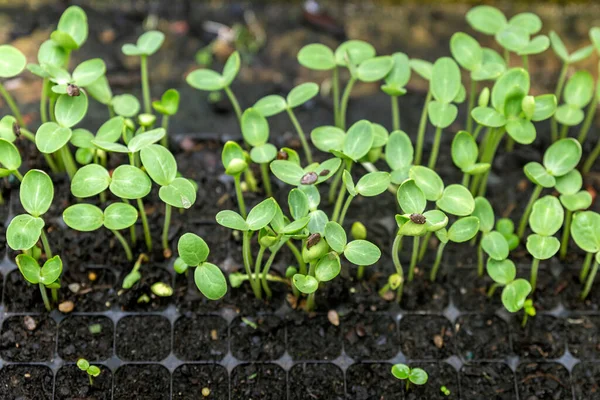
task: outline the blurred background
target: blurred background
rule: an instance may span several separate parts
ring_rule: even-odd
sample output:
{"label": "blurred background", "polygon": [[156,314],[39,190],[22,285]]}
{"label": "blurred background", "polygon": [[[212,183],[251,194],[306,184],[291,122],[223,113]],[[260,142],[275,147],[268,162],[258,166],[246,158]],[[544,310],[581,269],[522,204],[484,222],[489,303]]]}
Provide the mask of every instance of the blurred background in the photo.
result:
{"label": "blurred background", "polygon": [[[139,58],[122,55],[121,46],[135,41],[144,30],[157,29],[167,34],[161,50],[149,60],[152,98],[157,99],[168,87],[180,90],[182,98],[180,111],[171,124],[172,133],[238,134],[237,122],[228,102],[217,93],[211,94],[194,90],[185,83],[185,75],[198,67],[221,69],[225,59],[236,49],[242,54],[243,66],[233,88],[243,107],[249,107],[262,96],[274,93],[286,94],[293,86],[308,80],[322,83],[322,94],[326,95],[330,86],[329,73],[319,73],[302,68],[296,61],[297,51],[305,44],[319,42],[334,48],[345,39],[363,39],[373,44],[380,55],[402,50],[412,58],[432,60],[449,54],[449,38],[455,31],[464,31],[478,38],[483,45],[498,48],[492,38],[475,33],[464,20],[469,7],[483,2],[467,1],[357,1],[203,1],[181,0],[158,1],[138,0],[92,0],[70,1],[42,0],[0,0],[0,43],[10,43],[23,51],[31,62],[35,61],[39,45],[48,38],[64,9],[71,4],[80,5],[88,13],[90,32],[86,45],[72,56],[71,67],[84,60],[99,57],[106,62],[108,79],[115,94],[129,92],[140,97]],[[500,8],[509,17],[519,12],[530,11],[539,14],[544,23],[542,34],[554,30],[562,37],[570,52],[589,44],[588,33],[590,26],[600,26],[600,1],[544,1],[486,2]],[[389,100],[376,84],[357,84],[352,94],[348,117],[354,121],[364,117],[390,125]],[[26,71],[21,76],[6,83],[33,126],[37,126],[41,80]],[[561,62],[549,49],[544,53],[530,58],[533,93],[553,92]],[[403,128],[411,131],[416,128],[426,88],[425,83],[413,75],[407,95],[400,99]],[[331,106],[325,95],[299,110],[299,118],[309,132],[316,125],[331,123]],[[108,118],[106,107],[92,102],[87,120],[93,130]],[[597,75],[597,58],[593,56],[575,68],[585,68]],[[275,124],[275,130],[291,130],[289,123]],[[5,113],[6,109],[0,98],[0,112]]]}

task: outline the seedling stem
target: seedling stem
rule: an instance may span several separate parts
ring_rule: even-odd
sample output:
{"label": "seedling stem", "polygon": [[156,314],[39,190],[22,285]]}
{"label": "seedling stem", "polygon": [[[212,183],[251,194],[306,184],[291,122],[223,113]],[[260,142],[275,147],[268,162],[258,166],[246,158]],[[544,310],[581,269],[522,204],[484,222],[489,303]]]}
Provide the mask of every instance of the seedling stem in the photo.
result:
{"label": "seedling stem", "polygon": [[404,278],[404,274],[402,266],[399,257],[399,253],[402,241],[403,235],[397,234],[394,240],[392,250],[392,257],[396,272],[400,277],[400,284],[397,290],[397,302],[400,303],[402,296],[403,292]]}
{"label": "seedling stem", "polygon": [[590,268],[592,260],[595,254],[591,253],[587,253],[581,270],[579,279],[582,284],[586,279],[589,273]]}
{"label": "seedling stem", "polygon": [[19,125],[24,127],[25,125],[22,115],[19,109],[14,100],[10,94],[6,89],[2,83],[0,83],[0,94],[5,100],[12,112],[12,113],[19,124]]}
{"label": "seedling stem", "polygon": [[43,283],[39,283],[40,292],[42,297],[42,299],[47,310],[47,311],[51,311],[52,310],[50,302],[47,295],[46,288]]}
{"label": "seedling stem", "polygon": [[334,116],[334,123],[337,127],[342,128],[339,119],[339,71],[337,66],[333,67],[332,84],[333,94]]}
{"label": "seedling stem", "polygon": [[165,256],[169,252],[168,235],[169,231],[169,227],[171,218],[172,210],[172,206],[169,204],[165,203],[165,215],[162,236],[162,241],[163,249]]}
{"label": "seedling stem", "polygon": [[242,114],[240,106],[235,95],[232,90],[228,87],[227,86],[223,88],[230,101],[231,102],[237,117],[240,124],[241,125]]}
{"label": "seedling stem", "polygon": [[138,209],[140,213],[140,218],[141,218],[144,231],[144,233],[146,245],[149,251],[152,251],[152,241],[149,229],[147,218],[145,211],[144,205],[142,199],[137,198],[137,201]]}
{"label": "seedling stem", "polygon": [[584,164],[584,165],[582,169],[582,174],[586,174],[589,173],[592,167],[597,159],[600,155],[600,139],[599,139],[596,145],[590,153]]}
{"label": "seedling stem", "polygon": [[311,151],[304,132],[295,115],[292,109],[288,107],[286,109],[290,119],[296,130],[299,136],[308,164],[312,164],[313,162]]}
{"label": "seedling stem", "polygon": [[353,77],[351,77],[346,86],[342,96],[341,103],[341,107],[339,119],[340,119],[339,124],[341,129],[346,130],[346,113],[350,95],[353,87],[357,79]]}
{"label": "seedling stem", "polygon": [[392,121],[392,127],[393,131],[400,130],[400,118],[398,100],[398,96],[390,96],[391,101]]}
{"label": "seedling stem", "polygon": [[272,189],[271,185],[269,172],[267,163],[261,163],[260,166],[261,173],[265,191],[265,195],[268,197],[272,197]]}
{"label": "seedling stem", "polygon": [[234,176],[234,182],[237,200],[240,211],[241,216],[245,218],[247,217],[247,213],[245,204],[241,187],[241,185],[240,178],[241,180],[240,174]]}
{"label": "seedling stem", "polygon": [[244,267],[250,283],[254,294],[256,298],[261,299],[262,295],[260,285],[257,280],[259,275],[254,276],[251,271],[252,257],[251,253],[250,246],[251,237],[253,233],[252,231],[248,231],[243,233],[243,241],[242,246]]}
{"label": "seedling stem", "polygon": [[534,258],[533,259],[531,267],[531,273],[530,282],[532,290],[532,294],[535,290],[537,281],[537,277],[540,259]]}
{"label": "seedling stem", "polygon": [[435,169],[436,164],[440,146],[441,140],[442,129],[438,127],[437,126],[435,133],[434,141],[432,150],[431,152],[429,161],[428,166],[431,169]]}
{"label": "seedling stem", "polygon": [[121,244],[126,254],[127,260],[132,262],[133,258],[132,252],[130,247],[124,238],[119,232],[115,230],[111,230],[117,239]]}
{"label": "seedling stem", "polygon": [[414,277],[414,273],[417,261],[419,251],[420,237],[421,236],[414,236],[413,239],[413,247],[412,251],[411,260],[408,277],[408,281],[410,282],[412,281]]}
{"label": "seedling stem", "polygon": [[40,234],[41,239],[47,259],[49,259],[53,257],[52,251],[49,244],[47,237],[43,229],[39,232],[41,232],[41,236]]}
{"label": "seedling stem", "polygon": [[150,97],[150,91],[148,79],[148,65],[147,67],[148,59],[148,55],[141,55],[140,60],[141,75],[143,98],[144,106],[144,110],[147,115],[152,113]]}
{"label": "seedling stem", "polygon": [[437,252],[436,253],[436,257],[432,270],[430,274],[430,281],[434,282],[436,279],[439,268],[442,258],[444,250],[446,243],[440,243],[438,246]]}
{"label": "seedling stem", "polygon": [[559,254],[562,261],[566,258],[570,236],[570,232],[572,217],[572,211],[567,209],[565,213],[565,221],[563,226],[563,230],[562,234],[560,252]]}
{"label": "seedling stem", "polygon": [[[568,70],[568,64],[565,62],[562,67],[557,84],[555,93],[556,99],[560,99],[566,79],[567,74]],[[558,123],[554,115],[551,121],[551,134],[552,142],[558,141]]]}
{"label": "seedling stem", "polygon": [[595,256],[593,264],[592,269],[588,277],[583,291],[581,294],[581,300],[585,300],[589,294],[591,290],[594,280],[598,270],[599,265]]}

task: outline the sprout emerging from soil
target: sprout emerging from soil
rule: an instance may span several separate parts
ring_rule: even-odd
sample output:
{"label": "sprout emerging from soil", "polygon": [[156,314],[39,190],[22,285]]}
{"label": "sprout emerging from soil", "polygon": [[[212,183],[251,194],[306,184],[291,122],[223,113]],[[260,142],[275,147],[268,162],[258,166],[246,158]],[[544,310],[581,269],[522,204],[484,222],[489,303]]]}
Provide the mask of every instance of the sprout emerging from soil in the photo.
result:
{"label": "sprout emerging from soil", "polygon": [[426,384],[428,380],[428,375],[424,369],[418,368],[411,368],[405,364],[396,364],[392,366],[391,372],[393,376],[398,379],[405,382],[406,391],[410,389],[411,385],[415,385],[420,386]]}
{"label": "sprout emerging from soil", "polygon": [[86,359],[80,358],[77,362],[77,367],[82,371],[86,372],[89,379],[89,382],[90,386],[93,386],[93,378],[95,378],[99,376],[101,372],[100,368],[96,366],[90,364]]}

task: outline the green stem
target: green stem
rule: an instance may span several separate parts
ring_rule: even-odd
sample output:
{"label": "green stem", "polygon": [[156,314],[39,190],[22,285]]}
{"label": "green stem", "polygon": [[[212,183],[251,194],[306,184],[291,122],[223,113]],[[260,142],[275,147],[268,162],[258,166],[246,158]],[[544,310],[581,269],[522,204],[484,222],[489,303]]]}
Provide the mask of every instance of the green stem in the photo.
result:
{"label": "green stem", "polygon": [[273,249],[267,261],[261,274],[261,281],[262,287],[268,299],[272,297],[272,292],[268,284],[268,277],[269,277],[268,273],[271,267],[276,255],[283,244],[282,242],[277,248]]}
{"label": "green stem", "polygon": [[35,135],[24,127],[21,127],[21,134],[27,139],[33,143],[35,143]]}
{"label": "green stem", "polygon": [[568,134],[569,126],[565,124],[563,124],[561,128],[560,135],[560,139],[562,139],[566,138]]}
{"label": "green stem", "polygon": [[161,139],[161,143],[163,147],[168,148],[168,134],[169,116],[167,115],[163,115],[162,120],[162,127],[165,131],[165,136]]}
{"label": "green stem", "polygon": [[582,284],[586,279],[588,275],[592,260],[594,258],[594,254],[592,253],[587,253],[580,274],[579,279]]}
{"label": "green stem", "polygon": [[49,79],[44,77],[43,81],[41,93],[40,98],[40,116],[41,122],[42,124],[47,122],[48,120],[47,109],[47,104],[48,100],[47,91],[49,88]]}
{"label": "green stem", "polygon": [[366,269],[365,266],[359,265],[358,267],[357,274],[357,278],[358,280],[362,280],[364,276],[364,273]]}
{"label": "green stem", "polygon": [[12,171],[12,172],[19,181],[22,182],[23,180],[23,175],[17,170],[16,170]]}
{"label": "green stem", "polygon": [[239,123],[241,127],[241,124],[242,114],[240,106],[235,95],[232,90],[228,87],[225,87],[224,90],[230,101],[231,102],[235,112]]}
{"label": "green stem", "polygon": [[496,290],[499,286],[497,283],[493,283],[490,287],[487,293],[488,298],[491,298],[495,292]]}
{"label": "green stem", "polygon": [[51,288],[51,294],[53,302],[56,304],[58,303],[58,290],[53,288],[52,290]]}
{"label": "green stem", "polygon": [[524,312],[524,313],[521,325],[523,329],[526,325],[528,321],[528,316],[527,312]]}
{"label": "green stem", "polygon": [[49,117],[51,121],[56,122],[55,113],[55,106],[57,98],[57,96],[53,94],[51,94],[49,100]]}
{"label": "green stem", "polygon": [[250,247],[250,240],[253,233],[252,231],[243,232],[243,244],[242,242],[243,250],[243,259],[245,270],[249,277],[249,281],[251,285],[254,294],[257,299],[261,299],[262,295],[259,284],[257,280],[258,276],[254,277],[252,276],[251,269],[252,259]]}
{"label": "green stem", "polygon": [[133,258],[133,257],[131,249],[127,242],[121,234],[116,230],[111,230],[115,236],[122,246],[126,254],[127,260],[132,262]]}
{"label": "green stem", "polygon": [[484,271],[484,254],[483,249],[481,243],[481,239],[480,241],[477,249],[478,267],[478,275],[479,277],[483,277]]}
{"label": "green stem", "polygon": [[588,277],[583,291],[581,294],[581,300],[585,300],[589,294],[597,273],[599,264],[598,263],[595,258],[594,260],[592,268],[592,269]]}
{"label": "green stem", "polygon": [[564,260],[567,254],[569,240],[570,238],[570,230],[572,218],[572,211],[566,210],[565,218],[565,222],[564,222],[559,255],[561,260]]}
{"label": "green stem", "polygon": [[45,231],[43,229],[39,232],[41,232],[40,238],[41,238],[42,243],[47,259],[53,258],[53,254],[46,235]]}
{"label": "green stem", "polygon": [[287,112],[291,121],[297,132],[301,142],[308,164],[312,164],[313,160],[310,147],[308,143],[304,132],[292,109],[287,107]]}
{"label": "green stem", "polygon": [[145,211],[144,205],[142,199],[137,199],[137,202],[138,208],[142,222],[144,233],[144,234],[146,245],[149,251],[152,251],[152,241],[149,228],[147,217]]}
{"label": "green stem", "polygon": [[428,110],[428,106],[432,98],[432,94],[431,90],[428,90],[424,105],[422,111],[419,125],[418,130],[414,161],[414,165],[420,165],[422,157],[422,153],[425,133],[427,122]]}
{"label": "green stem", "polygon": [[165,204],[165,215],[162,236],[162,240],[163,250],[167,255],[169,249],[168,236],[171,217],[172,211],[172,206],[166,203]]}
{"label": "green stem", "polygon": [[[131,244],[135,246],[137,242],[137,238],[135,228],[135,224],[131,226],[130,225],[130,230]],[[128,199],[122,199],[122,200],[124,203],[129,205],[130,203]]]}
{"label": "green stem", "polygon": [[90,386],[93,386],[93,380],[91,375],[89,374],[88,373],[89,382]]}
{"label": "green stem", "polygon": [[240,211],[240,213],[244,219],[247,217],[246,207],[245,204],[242,191],[241,188],[240,177],[241,179],[240,174],[234,176],[234,182],[237,200]]}
{"label": "green stem", "polygon": [[398,101],[398,97],[396,96],[391,96],[391,101],[392,123],[392,129],[393,131],[400,130],[400,118]]}
{"label": "green stem", "polygon": [[[346,192],[346,185],[342,184],[339,189],[337,200],[335,204],[331,220],[333,221],[337,221],[339,216],[342,205],[343,204]],[[352,165],[352,161],[350,160],[346,160],[346,164],[345,169],[349,172],[350,172]]]}
{"label": "green stem", "polygon": [[471,112],[474,107],[477,87],[477,82],[471,78],[470,81],[470,88],[468,106],[467,110],[466,131],[470,133],[472,132],[472,127],[473,121],[471,116]]}
{"label": "green stem", "polygon": [[339,118],[339,70],[336,65],[333,70],[332,79],[333,98],[334,114],[334,125],[341,129]]}
{"label": "green stem", "polygon": [[498,147],[502,140],[505,134],[505,130],[498,131],[494,130],[491,136],[491,145],[486,146],[487,151],[485,155],[486,157],[484,162],[489,163],[491,168],[483,174],[479,188],[478,192],[478,196],[484,197],[487,187],[487,183],[489,176]]}
{"label": "green stem", "polygon": [[596,145],[586,160],[582,169],[582,172],[584,175],[590,172],[591,169],[597,159],[600,155],[600,137]]}
{"label": "green stem", "polygon": [[342,96],[340,108],[339,121],[340,128],[344,130],[346,129],[346,113],[349,100],[350,94],[357,78],[351,77],[346,86]]}
{"label": "green stem", "polygon": [[[306,311],[309,312],[313,311],[315,308],[315,301],[316,291],[308,295],[308,297],[306,305]],[[314,277],[315,275],[316,262],[311,262],[309,268],[309,275]]]}
{"label": "green stem", "polygon": [[42,299],[47,310],[47,311],[51,311],[52,309],[50,302],[48,298],[45,286],[41,283],[39,283],[39,287],[42,298]]}
{"label": "green stem", "polygon": [[[560,103],[561,96],[565,82],[568,69],[568,64],[564,63],[560,72],[559,78],[557,84],[555,92],[556,99]],[[554,115],[551,121],[551,137],[553,143],[558,139],[558,124]]]}
{"label": "green stem", "polygon": [[461,184],[465,187],[469,187],[470,177],[470,175],[464,172]]}
{"label": "green stem", "polygon": [[532,194],[520,221],[518,230],[517,234],[520,240],[522,239],[527,225],[529,216],[531,212],[534,202],[538,199],[543,189],[542,185],[536,185],[536,186]]}
{"label": "green stem", "polygon": [[392,248],[392,259],[397,273],[400,277],[401,282],[397,290],[397,302],[400,303],[402,296],[403,292],[404,280],[404,274],[402,266],[400,262],[399,255],[400,246],[402,241],[402,235],[397,234],[394,240]]}
{"label": "green stem", "polygon": [[340,168],[336,173],[331,183],[329,190],[328,196],[328,200],[330,204],[334,202],[335,194],[337,192],[337,188],[341,181],[343,173],[344,168]]}
{"label": "green stem", "polygon": [[508,67],[510,64],[510,54],[509,50],[505,48],[503,53],[504,55],[505,62]]}
{"label": "green stem", "polygon": [[428,166],[431,169],[435,169],[441,141],[442,129],[442,128],[437,127],[435,133],[434,141],[432,150],[431,152],[429,161]]}
{"label": "green stem", "polygon": [[444,249],[446,245],[446,243],[440,243],[437,250],[436,257],[432,270],[430,274],[430,281],[434,282],[436,279],[439,268],[443,255]]}
{"label": "green stem", "polygon": [[151,98],[150,91],[148,75],[148,55],[142,55],[141,58],[140,69],[141,67],[141,78],[143,97],[144,107],[145,113],[150,114],[152,113],[150,98]]}
{"label": "green stem", "polygon": [[589,131],[594,120],[595,115],[597,110],[598,100],[599,96],[595,93],[597,92],[598,82],[594,90],[594,94],[593,99],[588,108],[586,113],[586,117],[578,135],[578,141],[583,145],[587,137]]}
{"label": "green stem", "polygon": [[530,278],[531,290],[532,294],[535,291],[536,287],[539,264],[540,260],[534,257],[532,262],[531,269],[531,274]]}
{"label": "green stem", "polygon": [[299,269],[299,273],[305,276],[307,272],[306,265],[302,257],[301,253],[295,244],[288,240],[286,244],[288,247],[292,252],[298,264]]}
{"label": "green stem", "polygon": [[5,100],[7,104],[11,110],[15,118],[20,126],[24,127],[26,126],[23,119],[22,115],[16,103],[10,94],[3,85],[4,84],[0,83],[0,94]]}
{"label": "green stem", "polygon": [[264,163],[261,163],[260,166],[261,173],[266,196],[268,197],[272,197],[272,189],[271,185],[269,172],[268,168],[268,164]]}
{"label": "green stem", "polygon": [[429,231],[431,232],[427,232],[421,246],[419,254],[419,261],[423,260],[424,257],[427,251],[428,245],[433,234],[433,232]]}
{"label": "green stem", "polygon": [[[258,286],[259,284],[260,286],[261,276],[261,270],[262,262],[266,248],[266,247],[261,245],[257,256],[255,260],[255,262],[254,275]],[[259,299],[260,298],[262,298],[262,293],[261,291]]]}
{"label": "green stem", "polygon": [[355,196],[349,195],[345,202],[340,215],[338,223],[340,224],[338,225],[343,225],[344,219],[350,205],[354,197]]}
{"label": "green stem", "polygon": [[414,278],[414,273],[416,266],[419,251],[420,237],[421,236],[414,236],[413,239],[413,246],[410,265],[408,276],[408,281],[411,282]]}
{"label": "green stem", "polygon": [[528,70],[529,64],[528,60],[528,56],[527,55],[523,55],[522,57],[523,67],[525,70]]}
{"label": "green stem", "polygon": [[74,176],[77,171],[77,169],[76,165],[69,148],[68,149],[68,144],[65,144],[59,151],[60,156],[62,159],[70,179],[72,180]]}
{"label": "green stem", "polygon": [[475,127],[475,132],[473,134],[473,139],[476,141],[480,133],[483,128],[483,125],[477,124],[476,129]]}

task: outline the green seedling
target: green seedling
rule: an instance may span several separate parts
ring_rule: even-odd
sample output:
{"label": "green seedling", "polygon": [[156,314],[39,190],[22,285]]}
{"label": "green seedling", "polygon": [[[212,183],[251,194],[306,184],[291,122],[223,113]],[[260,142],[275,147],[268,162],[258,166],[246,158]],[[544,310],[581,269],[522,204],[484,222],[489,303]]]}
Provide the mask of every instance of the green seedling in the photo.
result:
{"label": "green seedling", "polygon": [[555,188],[560,194],[559,200],[565,209],[565,222],[562,231],[561,246],[559,254],[563,261],[567,255],[573,213],[579,211],[585,210],[591,206],[593,201],[592,196],[587,190],[581,190],[583,181],[582,177],[580,172],[575,169],[560,177],[556,178],[556,183]]}
{"label": "green seedling", "polygon": [[453,104],[459,96],[462,87],[460,71],[456,62],[452,59],[448,57],[442,57],[435,62],[431,71],[430,90],[434,99],[429,103],[427,111],[431,124],[436,127],[434,141],[429,160],[428,167],[434,170],[437,160],[441,139],[442,130],[451,125],[455,120],[458,114],[458,108]]}
{"label": "green seedling", "polygon": [[[598,268],[600,261],[600,214],[591,211],[575,212],[571,229],[571,235],[578,246],[587,253],[580,275],[580,281],[586,283],[581,294],[581,299],[584,300],[590,293]],[[590,267],[593,259],[593,265],[590,273]]]}
{"label": "green seedling", "polygon": [[480,224],[479,219],[475,216],[467,216],[459,219],[451,225],[449,229],[443,228],[434,233],[440,242],[437,251],[435,261],[430,274],[430,279],[432,282],[436,280],[437,274],[443,255],[444,250],[448,242],[463,243],[473,239],[478,232]]}
{"label": "green seedling", "polygon": [[229,141],[224,145],[221,157],[222,159],[222,163],[225,169],[225,173],[233,177],[234,181],[237,200],[240,213],[244,219],[247,215],[244,199],[241,186],[241,174],[245,172],[248,168],[248,165],[245,152],[238,144],[232,141]]}
{"label": "green seedling", "polygon": [[557,197],[549,196],[545,196],[535,201],[533,205],[531,214],[529,217],[529,224],[533,233],[528,236],[526,244],[527,249],[533,258],[531,269],[531,274],[530,283],[533,291],[535,291],[537,278],[537,273],[540,260],[546,260],[551,258],[559,251],[560,243],[558,239],[553,236],[563,225],[564,219],[564,211]]}
{"label": "green seedling", "polygon": [[19,151],[15,145],[10,141],[4,138],[0,138],[0,177],[6,177],[12,175],[14,175],[19,181],[23,181],[23,177],[19,171],[22,161]]}
{"label": "green seedling", "polygon": [[[367,229],[360,221],[355,221],[351,227],[351,235],[354,240],[367,240]],[[358,280],[362,280],[364,276],[365,266],[358,265],[357,274],[356,276]]]}
{"label": "green seedling", "polygon": [[145,254],[141,253],[138,257],[131,271],[124,277],[122,285],[122,289],[131,289],[142,277],[141,273],[139,272],[142,264],[149,261],[149,257]]}
{"label": "green seedling", "polygon": [[411,70],[408,56],[400,52],[392,54],[393,65],[392,68],[384,78],[385,84],[381,86],[381,90],[385,93],[390,96],[392,117],[392,129],[395,131],[400,130],[400,116],[398,104],[398,97],[405,95],[407,93],[406,86],[410,80]]}
{"label": "green seedling", "polygon": [[414,155],[414,151],[412,143],[408,135],[402,131],[393,131],[390,135],[385,148],[385,158],[386,162],[390,168],[391,182],[395,185],[399,185],[409,177],[409,171],[413,165]]}
{"label": "green seedling", "polygon": [[130,43],[123,45],[122,50],[123,53],[128,56],[139,56],[140,60],[141,76],[144,105],[144,112],[151,115],[151,98],[148,74],[148,57],[156,53],[161,47],[164,40],[164,33],[157,31],[149,31],[141,35],[138,39],[135,45]]}
{"label": "green seedling", "polygon": [[529,317],[535,317],[536,314],[536,310],[532,299],[527,299],[524,304],[524,314],[522,322],[522,327],[525,327],[527,323]]}
{"label": "green seedling", "polygon": [[[592,54],[594,50],[594,45],[589,45],[581,48],[570,54],[569,53],[565,45],[556,32],[552,31],[549,34],[551,46],[556,55],[560,58],[563,63],[556,86],[555,95],[556,98],[561,98],[566,80],[569,66],[584,60]],[[558,140],[558,123],[557,116],[552,119],[551,132],[552,141]],[[590,89],[594,87],[591,85]]]}
{"label": "green seedling", "polygon": [[440,388],[440,391],[444,396],[448,396],[447,397],[451,395],[451,391],[445,386],[443,384]]}
{"label": "green seedling", "polygon": [[406,390],[410,389],[411,384],[419,386],[426,384],[428,380],[428,374],[423,369],[419,368],[411,368],[407,365],[403,364],[396,364],[392,366],[391,372],[393,376],[398,379],[406,382]]}
{"label": "green seedling", "polygon": [[164,147],[168,147],[168,133],[169,119],[173,116],[178,112],[180,100],[180,96],[179,92],[175,89],[168,89],[162,96],[160,101],[154,101],[152,104],[153,109],[157,112],[162,115],[162,127],[165,131],[165,135],[161,141],[161,143]]}
{"label": "green seedling", "polygon": [[499,261],[506,259],[510,251],[509,244],[505,236],[501,233],[493,230],[495,222],[494,210],[488,200],[482,197],[475,198],[475,208],[472,215],[479,219],[479,229],[482,233],[477,252],[478,256],[478,276],[482,277],[484,270],[484,261],[483,253],[485,252],[489,258]]}
{"label": "green seedling", "polygon": [[352,201],[356,196],[371,197],[377,196],[386,191],[391,181],[390,173],[380,171],[368,173],[359,179],[355,186],[355,184],[349,171],[344,169],[342,179],[348,193],[348,197],[343,207],[338,222],[342,226],[349,207]]}
{"label": "green seedling", "polygon": [[312,154],[304,132],[292,109],[299,107],[318,95],[319,91],[319,86],[313,82],[300,84],[291,90],[285,99],[281,96],[277,95],[270,95],[263,98],[256,102],[253,108],[263,116],[268,117],[276,115],[284,111],[286,111],[291,121],[299,136],[308,164],[313,164]]}
{"label": "green seedling", "polygon": [[477,82],[497,79],[506,70],[506,63],[499,57],[494,57],[493,50],[482,48],[476,39],[465,33],[461,32],[457,32],[452,37],[450,41],[450,49],[453,57],[461,67],[470,72],[470,86],[467,112],[466,131],[472,133],[472,122],[471,111],[475,105],[477,86]]}
{"label": "green seedling", "polygon": [[16,258],[16,262],[19,270],[27,282],[35,285],[39,285],[40,292],[47,311],[51,311],[52,307],[46,291],[47,288],[51,290],[53,302],[58,303],[58,290],[60,287],[60,279],[63,269],[62,261],[60,256],[49,257],[40,269],[37,259],[27,254],[19,254]]}
{"label": "green seedling", "polygon": [[257,110],[253,108],[249,108],[243,112],[241,123],[242,134],[244,139],[252,148],[250,152],[250,159],[254,162],[260,165],[261,173],[266,196],[271,197],[272,193],[268,165],[277,157],[277,148],[268,142],[269,138],[269,126],[266,118]]}
{"label": "green seedling", "polygon": [[470,177],[473,176],[477,176],[487,172],[490,168],[490,163],[478,163],[479,151],[476,141],[467,131],[459,131],[455,136],[452,142],[451,151],[452,160],[457,167],[460,168],[463,173],[462,185],[466,187],[469,185]]}
{"label": "green seedling", "polygon": [[569,138],[560,140],[551,145],[545,152],[543,158],[543,163],[531,162],[525,165],[524,172],[528,179],[536,185],[521,219],[517,233],[519,239],[522,239],[525,232],[527,222],[533,205],[540,195],[544,188],[553,188],[556,184],[556,179],[567,174],[577,166],[581,158],[582,151],[581,146],[577,140]]}
{"label": "green seedling", "polygon": [[515,313],[524,308],[527,302],[527,298],[532,291],[532,285],[526,280],[520,278],[516,279],[516,268],[514,263],[510,259],[496,260],[490,257],[487,262],[487,273],[494,282],[490,287],[488,291],[488,297],[492,297],[498,287],[503,287],[501,299],[503,304],[508,312]]}
{"label": "green seedling", "polygon": [[133,256],[132,251],[125,238],[121,235],[119,231],[130,227],[137,221],[138,215],[138,211],[131,205],[124,203],[116,203],[110,204],[103,212],[99,207],[89,204],[85,204],[81,203],[70,206],[63,212],[63,219],[66,225],[75,230],[83,232],[89,232],[97,230],[103,226],[112,232],[123,247],[128,261],[133,261]]}
{"label": "green seedling", "polygon": [[379,293],[385,293],[388,289],[397,290],[397,300],[400,301],[402,296],[404,281],[404,273],[400,262],[398,253],[404,236],[413,236],[413,247],[411,260],[408,277],[409,283],[413,278],[419,249],[420,237],[423,236],[428,232],[434,232],[445,227],[448,222],[448,218],[442,211],[436,210],[425,211],[427,199],[424,193],[413,179],[408,179],[398,188],[397,195],[397,201],[403,213],[395,216],[398,227],[398,230],[394,240],[392,251],[392,257],[396,271],[397,279],[395,276],[393,284],[390,281]]}
{"label": "green seedling", "polygon": [[[180,237],[177,247],[180,259],[184,266],[183,272],[191,267],[195,268],[194,275],[194,280],[197,287],[204,296],[211,300],[217,300],[223,297],[227,291],[227,285],[226,280],[221,270],[214,264],[207,262],[209,254],[209,247],[203,239],[192,233],[187,233]],[[182,271],[181,264],[178,268],[178,272]]]}
{"label": "green seedling", "polygon": [[223,90],[227,95],[232,104],[240,125],[242,120],[242,111],[236,97],[230,87],[238,73],[240,68],[240,54],[236,51],[229,57],[224,66],[222,74],[212,70],[206,69],[199,69],[192,72],[187,76],[186,80],[189,85],[196,89],[211,92]]}
{"label": "green seedling", "polygon": [[87,373],[87,375],[89,379],[90,386],[93,386],[93,378],[95,378],[99,376],[101,372],[100,368],[96,366],[90,364],[86,359],[80,358],[77,362],[77,367],[81,370]]}
{"label": "green seedling", "polygon": [[584,120],[585,116],[583,109],[591,102],[594,95],[594,81],[592,75],[587,71],[581,71],[577,72],[570,77],[565,86],[563,94],[564,103],[558,107],[555,113],[555,120],[562,125],[559,138],[563,139],[567,137],[569,128],[578,125]]}
{"label": "green seedling", "polygon": [[51,179],[46,173],[40,170],[30,170],[25,175],[22,180],[19,193],[21,204],[27,213],[19,214],[12,219],[7,229],[6,236],[7,242],[10,248],[16,251],[20,250],[32,255],[32,249],[37,243],[41,239],[45,254],[47,258],[52,258],[53,254],[44,230],[45,223],[42,217],[48,210],[51,206],[54,195],[54,187]]}
{"label": "green seedling", "polygon": [[514,232],[514,225],[513,221],[508,218],[500,218],[496,223],[496,230],[503,235],[507,242],[509,247],[509,251],[512,251],[517,248],[520,242],[519,238]]}
{"label": "green seedling", "polygon": [[[530,144],[536,139],[536,129],[533,123],[547,119],[553,115],[556,108],[556,97],[549,95],[532,96],[528,95],[530,88],[529,73],[523,68],[513,68],[504,73],[495,83],[491,93],[491,107],[487,106],[477,107],[472,110],[471,115],[478,124],[488,128],[483,141],[483,150],[480,156],[480,162],[492,165],[497,149],[506,132],[511,139],[520,144]],[[479,176],[472,181],[471,188],[472,193],[484,196],[489,172]]]}
{"label": "green seedling", "polygon": [[[372,148],[374,140],[373,124],[365,120],[361,120],[352,125],[349,129],[347,133],[340,129],[332,126],[325,126],[317,128],[311,132],[311,137],[313,142],[318,149],[325,152],[330,152],[344,162],[344,167],[341,169],[336,168],[333,172],[338,171],[339,179],[345,170],[351,173],[352,165],[367,155]],[[340,185],[340,187],[332,216],[332,221],[337,221],[339,217],[346,193],[346,189],[345,185]],[[336,177],[330,191],[330,196],[337,185],[336,184],[338,178]]]}
{"label": "green seedling", "polygon": [[[10,45],[0,45],[0,71],[0,78],[6,79],[15,77],[23,71],[26,65],[26,57],[20,50]],[[0,93],[15,116],[17,121],[21,126],[25,126],[21,113],[13,98],[0,81]]]}

